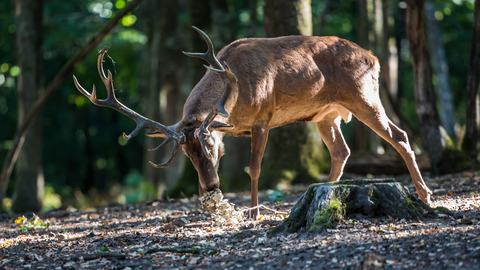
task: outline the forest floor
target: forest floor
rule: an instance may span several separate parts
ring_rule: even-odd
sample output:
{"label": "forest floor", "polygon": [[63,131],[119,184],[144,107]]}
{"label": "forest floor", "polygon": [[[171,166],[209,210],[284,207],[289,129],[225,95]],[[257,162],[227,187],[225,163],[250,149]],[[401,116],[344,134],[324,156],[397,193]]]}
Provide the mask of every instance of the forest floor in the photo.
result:
{"label": "forest floor", "polygon": [[[269,237],[265,234],[285,218],[263,211],[260,221],[246,221],[237,226],[220,228],[211,226],[208,210],[201,207],[197,197],[144,204],[108,207],[78,211],[53,211],[37,217],[32,215],[0,215],[0,269],[208,269],[430,269],[480,269],[480,172],[472,173],[468,172],[431,179],[425,176],[426,183],[434,192],[434,207],[442,206],[452,211],[447,214],[435,213],[422,220],[398,220],[388,217],[369,218],[360,216],[342,222],[334,229],[314,234],[298,233]],[[269,191],[260,193],[260,202],[273,209],[288,211],[308,186],[295,186],[287,192]],[[226,197],[238,207],[247,206],[250,200],[249,193],[226,193]],[[395,178],[414,192],[413,184],[408,176]]]}

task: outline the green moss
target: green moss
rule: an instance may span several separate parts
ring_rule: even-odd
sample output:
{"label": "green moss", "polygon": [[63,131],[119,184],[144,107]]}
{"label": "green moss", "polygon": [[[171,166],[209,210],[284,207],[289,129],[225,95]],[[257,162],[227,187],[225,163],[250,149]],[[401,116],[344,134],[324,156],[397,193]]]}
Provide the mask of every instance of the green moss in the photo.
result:
{"label": "green moss", "polygon": [[318,186],[319,185],[310,185],[307,191],[306,190],[305,199],[309,202],[311,202],[313,198],[313,194],[314,194]]}
{"label": "green moss", "polygon": [[440,212],[438,213],[446,214],[450,212],[450,210],[444,207],[439,206],[439,207],[434,208],[434,210]]}
{"label": "green moss", "polygon": [[309,228],[309,232],[321,229],[333,228],[336,222],[343,219],[345,214],[345,205],[341,202],[335,199],[333,199],[328,205],[319,212],[315,218],[314,224]]}
{"label": "green moss", "polygon": [[371,191],[370,196],[370,200],[376,204],[374,205],[378,205],[380,204],[380,200],[377,197],[375,191],[374,193],[374,188],[372,188]]}

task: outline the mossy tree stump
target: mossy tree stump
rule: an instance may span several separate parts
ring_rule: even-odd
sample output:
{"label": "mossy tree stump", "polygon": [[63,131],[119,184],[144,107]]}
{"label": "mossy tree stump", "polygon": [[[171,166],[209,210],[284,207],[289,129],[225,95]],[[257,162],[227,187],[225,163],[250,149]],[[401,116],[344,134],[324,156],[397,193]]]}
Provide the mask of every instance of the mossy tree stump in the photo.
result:
{"label": "mossy tree stump", "polygon": [[318,184],[310,185],[306,192],[300,197],[294,207],[292,208],[290,216],[283,221],[280,225],[270,231],[269,234],[286,233],[292,233],[305,231],[310,232],[321,231],[328,228],[334,228],[337,222],[355,213],[359,213],[366,216],[373,217],[389,216],[394,218],[403,219],[422,219],[425,211],[429,213],[434,212],[429,206],[412,196],[409,191],[393,179],[364,179],[362,180],[346,180],[328,184]]}

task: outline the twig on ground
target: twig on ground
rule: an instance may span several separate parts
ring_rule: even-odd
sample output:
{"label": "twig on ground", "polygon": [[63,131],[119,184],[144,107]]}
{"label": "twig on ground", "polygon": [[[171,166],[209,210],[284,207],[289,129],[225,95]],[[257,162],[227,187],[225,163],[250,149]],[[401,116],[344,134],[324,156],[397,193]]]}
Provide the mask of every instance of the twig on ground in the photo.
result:
{"label": "twig on ground", "polygon": [[278,211],[267,207],[264,205],[259,205],[257,206],[240,210],[241,211],[243,212],[253,210],[259,208],[272,212],[277,215],[289,215],[289,213],[287,212]]}
{"label": "twig on ground", "polygon": [[154,248],[146,251],[145,254],[147,254],[159,252],[168,252],[185,253],[200,254],[213,255],[217,253],[217,250],[211,249],[190,248],[162,248],[158,247],[160,248]]}
{"label": "twig on ground", "polygon": [[122,253],[102,252],[96,252],[98,253],[88,254],[82,254],[71,256],[68,258],[71,260],[80,260],[82,257],[83,259],[84,260],[92,260],[100,258],[120,259],[122,260],[126,259],[126,255]]}

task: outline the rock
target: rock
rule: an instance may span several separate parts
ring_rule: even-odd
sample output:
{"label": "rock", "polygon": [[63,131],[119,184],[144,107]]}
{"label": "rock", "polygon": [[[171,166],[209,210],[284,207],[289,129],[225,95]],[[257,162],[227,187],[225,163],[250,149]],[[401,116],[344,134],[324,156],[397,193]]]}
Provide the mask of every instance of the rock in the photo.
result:
{"label": "rock", "polygon": [[412,196],[409,191],[393,179],[364,179],[360,180],[347,180],[325,184],[318,184],[310,185],[306,192],[300,197],[292,209],[290,216],[283,221],[280,225],[270,230],[269,235],[280,233],[314,232],[335,227],[336,223],[340,220],[346,219],[350,215],[360,214],[374,218],[391,216],[389,217],[400,219],[412,220],[423,219],[425,213],[433,213],[433,210],[426,204]]}

